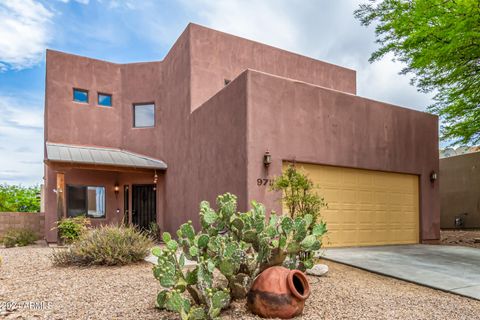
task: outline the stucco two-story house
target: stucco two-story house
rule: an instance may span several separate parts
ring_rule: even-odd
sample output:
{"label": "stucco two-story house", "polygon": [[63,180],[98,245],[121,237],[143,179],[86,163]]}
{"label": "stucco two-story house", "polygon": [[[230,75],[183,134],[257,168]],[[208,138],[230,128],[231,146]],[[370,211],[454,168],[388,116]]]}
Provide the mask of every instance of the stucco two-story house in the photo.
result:
{"label": "stucco two-story house", "polygon": [[173,231],[188,219],[198,226],[198,207],[201,200],[215,201],[217,194],[231,192],[239,197],[239,210],[247,210],[252,199],[263,202],[269,210],[282,211],[279,194],[269,190],[269,183],[291,161],[308,173],[329,205],[322,215],[329,227],[328,246],[350,246],[436,242],[439,238],[439,190],[435,177],[438,170],[438,120],[436,116],[356,96],[356,72],[351,70],[190,23],[163,60],[154,62],[119,64],[47,50],[45,114],[45,197],[47,241],[56,241],[56,232],[51,229],[58,218],[87,215],[95,224],[129,222],[144,228],[155,222],[162,230]]}

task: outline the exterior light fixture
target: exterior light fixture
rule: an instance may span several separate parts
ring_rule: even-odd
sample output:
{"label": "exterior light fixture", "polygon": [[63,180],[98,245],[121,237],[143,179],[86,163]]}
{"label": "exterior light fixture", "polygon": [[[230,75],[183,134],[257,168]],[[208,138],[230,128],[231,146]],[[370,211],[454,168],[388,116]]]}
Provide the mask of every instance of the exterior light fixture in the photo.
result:
{"label": "exterior light fixture", "polygon": [[114,186],[114,188],[115,196],[118,197],[119,191],[120,190],[118,182],[116,182]]}
{"label": "exterior light fixture", "polygon": [[263,162],[264,166],[268,168],[272,161],[271,155],[269,151],[267,150],[264,155],[263,158]]}
{"label": "exterior light fixture", "polygon": [[155,171],[153,181],[154,184],[157,184],[158,180],[158,176],[156,172],[156,169]]}
{"label": "exterior light fixture", "polygon": [[435,171],[434,171],[433,170],[430,174],[430,181],[433,183],[436,179],[437,181],[438,175]]}

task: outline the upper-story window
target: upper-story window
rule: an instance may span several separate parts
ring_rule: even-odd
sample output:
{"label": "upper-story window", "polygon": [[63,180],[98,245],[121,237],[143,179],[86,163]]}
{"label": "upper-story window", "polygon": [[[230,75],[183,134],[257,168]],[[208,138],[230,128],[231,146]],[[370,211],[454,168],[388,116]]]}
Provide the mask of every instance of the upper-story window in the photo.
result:
{"label": "upper-story window", "polygon": [[73,101],[77,102],[88,103],[88,91],[86,90],[74,88],[73,91]]}
{"label": "upper-story window", "polygon": [[155,105],[152,103],[148,104],[135,104],[133,105],[133,109],[134,127],[138,128],[153,127],[155,124]]}
{"label": "upper-story window", "polygon": [[98,93],[98,105],[103,106],[108,106],[108,107],[112,106],[112,95],[103,93]]}

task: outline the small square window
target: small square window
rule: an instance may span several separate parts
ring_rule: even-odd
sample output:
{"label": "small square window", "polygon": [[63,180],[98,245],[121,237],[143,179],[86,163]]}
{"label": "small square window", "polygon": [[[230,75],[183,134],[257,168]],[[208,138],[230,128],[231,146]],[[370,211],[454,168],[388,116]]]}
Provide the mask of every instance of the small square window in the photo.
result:
{"label": "small square window", "polygon": [[73,92],[73,100],[76,102],[88,103],[88,92],[87,90],[79,89],[75,89],[74,87]]}
{"label": "small square window", "polygon": [[155,105],[153,104],[134,104],[133,108],[134,112],[133,119],[134,117],[134,127],[139,128],[149,127],[153,127],[155,123]]}
{"label": "small square window", "polygon": [[112,95],[108,94],[100,93],[98,93],[98,105],[105,106],[112,106]]}

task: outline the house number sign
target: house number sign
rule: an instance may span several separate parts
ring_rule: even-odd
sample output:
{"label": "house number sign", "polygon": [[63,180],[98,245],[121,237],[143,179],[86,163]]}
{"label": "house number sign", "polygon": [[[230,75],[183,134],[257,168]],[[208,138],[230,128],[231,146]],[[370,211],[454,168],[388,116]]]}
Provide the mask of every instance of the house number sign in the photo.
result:
{"label": "house number sign", "polygon": [[258,178],[257,181],[257,186],[272,186],[273,184],[273,179],[263,178]]}

